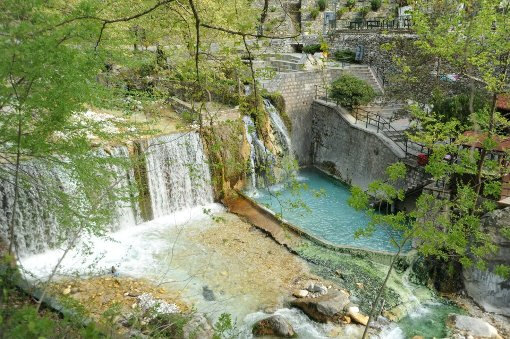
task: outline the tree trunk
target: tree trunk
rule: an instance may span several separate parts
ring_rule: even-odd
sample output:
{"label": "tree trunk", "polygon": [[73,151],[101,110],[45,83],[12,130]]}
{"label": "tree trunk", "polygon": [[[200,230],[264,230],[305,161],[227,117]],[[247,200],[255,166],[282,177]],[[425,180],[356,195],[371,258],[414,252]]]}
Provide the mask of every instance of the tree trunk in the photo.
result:
{"label": "tree trunk", "polygon": [[14,231],[16,220],[16,211],[19,198],[19,173],[21,149],[22,125],[22,121],[20,116],[18,123],[17,142],[17,149],[15,169],[15,175],[14,186],[15,192],[12,211],[11,219],[9,225],[9,246],[8,251],[9,255],[14,256],[15,244],[14,246],[15,240]]}

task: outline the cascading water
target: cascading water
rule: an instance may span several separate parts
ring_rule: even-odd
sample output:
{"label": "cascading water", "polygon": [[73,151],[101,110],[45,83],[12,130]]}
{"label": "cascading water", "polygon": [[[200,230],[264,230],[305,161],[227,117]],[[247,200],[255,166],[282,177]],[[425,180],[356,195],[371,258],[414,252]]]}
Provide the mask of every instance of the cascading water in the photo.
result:
{"label": "cascading water", "polygon": [[[115,212],[115,220],[112,226],[112,230],[123,229],[136,225],[142,222],[141,214],[139,205],[135,202],[133,190],[136,190],[136,183],[134,175],[134,171],[131,166],[128,170],[125,167],[113,165],[112,170],[114,176],[117,181],[116,185],[126,198],[116,201]],[[129,159],[129,152],[127,146],[119,146],[112,148],[110,152],[111,156],[122,159]]]}
{"label": "cascading water", "polygon": [[282,148],[285,153],[289,155],[292,151],[291,146],[291,141],[288,130],[280,116],[277,109],[276,109],[269,99],[264,99],[264,103],[266,110],[269,114],[271,121],[271,125],[275,133],[279,144]]}
{"label": "cascading water", "polygon": [[154,219],[182,209],[213,203],[213,194],[211,184],[211,178],[199,134],[194,132],[190,133],[175,134],[167,136],[162,136],[149,140],[144,150],[146,158],[147,175]]}
{"label": "cascading water", "polygon": [[[20,166],[20,175],[30,177],[31,185],[20,184],[18,202],[16,208],[14,241],[17,252],[23,254],[40,252],[56,244],[61,236],[55,214],[52,210],[55,196],[48,197],[47,193],[52,186],[71,193],[74,186],[66,173],[57,167],[48,168],[39,162],[27,162]],[[15,189],[13,175],[9,174],[0,179],[0,234],[3,239],[9,239],[8,231],[10,222],[12,218]]]}
{"label": "cascading water", "polygon": [[[272,175],[275,163],[275,157],[273,153],[265,147],[264,143],[259,137],[254,123],[251,117],[247,116],[243,116],[243,121],[245,125],[246,136],[249,144],[250,144],[250,174],[252,189],[264,186],[263,177],[268,174]],[[261,178],[257,176],[261,176]]]}

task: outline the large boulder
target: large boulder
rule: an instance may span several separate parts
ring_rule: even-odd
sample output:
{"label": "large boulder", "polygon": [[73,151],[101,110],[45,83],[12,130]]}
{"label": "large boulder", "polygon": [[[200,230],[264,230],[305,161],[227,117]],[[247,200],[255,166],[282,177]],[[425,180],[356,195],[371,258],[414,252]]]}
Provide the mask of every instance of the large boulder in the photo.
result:
{"label": "large boulder", "polygon": [[500,337],[496,328],[485,321],[481,319],[473,317],[461,315],[451,314],[448,317],[447,324],[452,330],[454,335],[459,336],[472,336],[476,338],[493,338],[498,339],[502,337]]}
{"label": "large boulder", "polygon": [[329,322],[338,322],[341,316],[344,312],[344,308],[349,302],[349,296],[346,292],[340,291],[341,292],[331,291],[330,293],[314,298],[303,298],[294,300],[291,302],[292,306],[299,308],[313,320],[324,323]]}
{"label": "large boulder", "polygon": [[294,330],[289,322],[283,317],[279,315],[274,315],[267,318],[263,319],[256,323],[253,327],[252,333],[256,336],[272,336],[288,338],[296,336]]}
{"label": "large boulder", "polygon": [[481,271],[475,268],[471,268],[463,270],[464,284],[465,288],[469,296],[486,311],[497,313],[510,316],[510,280],[501,277],[493,273],[494,266],[502,264],[505,265],[510,265],[510,240],[503,236],[499,230],[510,226],[510,207],[507,208],[490,212],[483,217],[482,222],[486,233],[490,235],[493,241],[499,248],[498,253],[487,258],[489,270],[485,271]]}

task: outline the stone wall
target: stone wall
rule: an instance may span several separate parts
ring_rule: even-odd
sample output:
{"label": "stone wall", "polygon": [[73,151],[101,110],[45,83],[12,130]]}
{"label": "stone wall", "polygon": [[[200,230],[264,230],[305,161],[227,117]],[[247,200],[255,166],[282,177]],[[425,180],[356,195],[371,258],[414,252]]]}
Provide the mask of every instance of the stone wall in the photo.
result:
{"label": "stone wall", "polygon": [[318,100],[313,103],[311,110],[312,126],[311,135],[312,139],[313,163],[339,177],[348,184],[361,186],[366,189],[373,180],[386,179],[385,170],[389,165],[402,159],[405,155],[391,140],[361,123],[355,123],[355,119],[342,108],[330,103]]}
{"label": "stone wall", "polygon": [[489,312],[493,312],[510,316],[510,279],[505,279],[496,275],[492,272],[495,266],[501,264],[506,265],[510,265],[510,240],[502,236],[499,230],[510,225],[510,207],[501,210],[497,210],[487,214],[482,220],[484,227],[491,236],[495,244],[499,246],[499,252],[488,259],[489,266],[489,270],[483,271],[473,268],[464,270],[464,282],[465,288],[469,296],[485,310]]}
{"label": "stone wall", "polygon": [[316,86],[322,88],[324,84],[328,84],[342,73],[342,69],[330,69],[323,71],[309,71],[282,73],[278,73],[275,78],[261,82],[262,87],[271,92],[280,92],[285,100],[286,110],[292,122],[292,130],[291,135],[293,151],[301,165],[307,165],[311,164],[311,131],[312,115],[310,109],[316,95]]}

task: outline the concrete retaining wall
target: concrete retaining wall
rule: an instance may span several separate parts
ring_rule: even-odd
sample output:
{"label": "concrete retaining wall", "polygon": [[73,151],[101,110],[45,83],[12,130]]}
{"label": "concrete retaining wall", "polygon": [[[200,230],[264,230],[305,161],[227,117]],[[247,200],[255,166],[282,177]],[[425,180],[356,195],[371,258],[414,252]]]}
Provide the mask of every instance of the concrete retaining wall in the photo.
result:
{"label": "concrete retaining wall", "polygon": [[359,122],[356,124],[354,118],[348,112],[332,103],[316,100],[311,107],[311,115],[313,120],[311,133],[313,147],[312,151],[313,163],[318,166],[337,176],[348,184],[361,186],[366,189],[373,180],[386,180],[385,168],[405,157],[405,153],[389,139],[383,135],[370,128],[366,128],[364,123]]}

